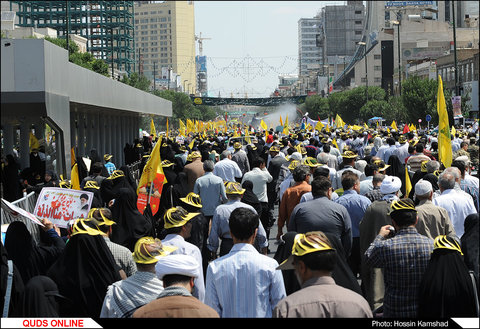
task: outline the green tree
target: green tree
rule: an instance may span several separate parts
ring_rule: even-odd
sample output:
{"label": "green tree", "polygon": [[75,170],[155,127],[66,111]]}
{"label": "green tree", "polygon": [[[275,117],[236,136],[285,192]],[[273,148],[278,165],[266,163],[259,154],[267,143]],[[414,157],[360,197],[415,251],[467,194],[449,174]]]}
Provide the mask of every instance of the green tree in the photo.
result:
{"label": "green tree", "polygon": [[124,75],[121,81],[122,82],[126,84],[141,90],[148,92],[150,91],[150,80],[145,77],[146,76],[140,75],[136,72],[134,72],[129,75],[130,76]]}
{"label": "green tree", "polygon": [[331,116],[330,108],[328,98],[321,97],[320,95],[313,95],[308,97],[307,97],[304,104],[303,111],[308,112],[310,117],[315,120],[319,117],[322,119],[324,119]]}
{"label": "green tree", "polygon": [[[69,55],[69,61],[75,64],[83,67],[108,77],[108,64],[104,61],[100,59],[96,59],[92,54],[88,52],[84,53],[80,53],[78,46],[75,42],[71,41],[68,45]],[[44,39],[62,48],[67,49],[67,44],[66,39],[53,38],[46,36]]]}
{"label": "green tree", "polygon": [[375,116],[380,116],[387,120],[385,113],[387,113],[391,112],[391,105],[388,101],[384,100],[381,100],[374,99],[370,100],[364,105],[360,108],[359,115],[362,118],[363,122],[367,122],[368,120],[369,119]]}
{"label": "green tree", "polygon": [[402,82],[402,93],[401,97],[403,105],[408,115],[406,119],[409,122],[415,122],[419,119],[425,120],[426,115],[428,114],[432,116],[432,121],[438,121],[438,116],[436,106],[436,102],[437,88],[438,84],[436,80],[430,79],[423,79],[417,76],[411,76]]}

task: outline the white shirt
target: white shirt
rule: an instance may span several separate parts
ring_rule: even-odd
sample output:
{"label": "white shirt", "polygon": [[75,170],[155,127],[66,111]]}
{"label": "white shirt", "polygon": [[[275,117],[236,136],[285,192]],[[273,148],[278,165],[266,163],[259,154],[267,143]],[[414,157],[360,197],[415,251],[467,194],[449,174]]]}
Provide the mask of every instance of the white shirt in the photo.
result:
{"label": "white shirt", "polygon": [[443,208],[446,209],[452,222],[454,226],[455,231],[458,237],[461,238],[464,232],[464,224],[465,218],[469,215],[477,212],[471,197],[469,198],[465,197],[466,193],[461,193],[453,189],[450,189],[443,191],[441,195],[434,198],[433,201],[434,204]]}
{"label": "white shirt", "polygon": [[236,182],[235,177],[240,178],[242,177],[242,173],[237,163],[230,159],[226,158],[216,163],[214,167],[213,174],[220,177],[225,181],[231,181]]}
{"label": "white shirt", "polygon": [[267,183],[269,183],[274,179],[266,168],[262,169],[255,167],[250,171],[245,174],[242,180],[242,183],[247,180],[251,181],[253,184],[253,191],[255,195],[256,195],[260,202],[268,202],[267,191]]}

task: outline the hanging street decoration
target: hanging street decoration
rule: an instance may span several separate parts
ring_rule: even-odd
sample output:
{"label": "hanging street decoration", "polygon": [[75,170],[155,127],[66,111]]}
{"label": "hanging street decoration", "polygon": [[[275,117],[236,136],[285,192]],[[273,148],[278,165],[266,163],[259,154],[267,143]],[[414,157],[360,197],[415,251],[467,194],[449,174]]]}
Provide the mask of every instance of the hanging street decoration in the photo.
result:
{"label": "hanging street decoration", "polygon": [[295,104],[300,104],[305,103],[306,95],[301,96],[283,97],[252,98],[229,98],[207,97],[202,97],[190,96],[191,99],[194,105],[205,105],[209,106],[224,105],[239,105],[262,106],[274,106],[286,103]]}

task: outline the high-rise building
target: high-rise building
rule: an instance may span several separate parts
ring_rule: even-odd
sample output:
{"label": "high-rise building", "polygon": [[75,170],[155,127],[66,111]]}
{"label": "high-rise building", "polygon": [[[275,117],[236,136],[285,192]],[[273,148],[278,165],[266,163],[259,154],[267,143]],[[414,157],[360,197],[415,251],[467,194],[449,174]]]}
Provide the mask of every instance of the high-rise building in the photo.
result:
{"label": "high-rise building", "polygon": [[321,37],[323,29],[322,21],[320,17],[315,17],[313,18],[301,18],[298,22],[298,34],[299,54],[298,58],[299,64],[299,76],[307,75],[309,71],[314,70],[319,71],[325,63],[324,58],[324,42]]}
{"label": "high-rise building", "polygon": [[141,73],[153,81],[154,76],[157,87],[181,90],[191,93],[195,93],[197,86],[195,48],[194,1],[166,1],[162,2],[152,1],[135,1],[135,40],[137,48],[137,54]]}
{"label": "high-rise building", "polygon": [[104,60],[114,66],[114,70],[128,74],[134,70],[135,58],[134,29],[133,20],[134,16],[133,9],[133,1],[11,1],[12,11],[14,7],[18,18],[17,25],[25,27],[50,28],[57,30],[58,36],[63,37],[74,34],[79,35],[87,39],[87,51],[93,54],[95,58]]}

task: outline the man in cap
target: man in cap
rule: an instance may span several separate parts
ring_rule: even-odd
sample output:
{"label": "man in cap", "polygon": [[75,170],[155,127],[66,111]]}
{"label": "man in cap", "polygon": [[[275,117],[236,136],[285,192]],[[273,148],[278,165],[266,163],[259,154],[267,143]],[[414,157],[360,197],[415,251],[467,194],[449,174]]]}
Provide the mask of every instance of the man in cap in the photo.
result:
{"label": "man in cap", "polygon": [[213,174],[223,179],[224,182],[229,181],[236,181],[237,178],[241,178],[243,174],[239,166],[236,162],[232,160],[232,155],[230,151],[226,150],[221,153],[220,161],[216,163],[214,167]]}
{"label": "man in cap", "polygon": [[234,148],[234,152],[231,157],[232,161],[236,162],[242,173],[242,177],[246,173],[250,171],[250,165],[248,159],[247,154],[242,148],[242,144],[239,142],[235,142],[233,146]]}
{"label": "man in cap", "polygon": [[286,296],[283,278],[281,271],[275,271],[279,263],[272,258],[261,254],[253,247],[254,242],[261,223],[257,214],[253,210],[243,207],[239,207],[232,212],[228,224],[234,244],[228,254],[213,261],[208,266],[206,279],[206,294],[205,303],[215,309],[221,318],[239,317],[258,318],[268,318],[272,316],[273,309],[278,302]]}
{"label": "man in cap", "polygon": [[104,157],[104,161],[105,161],[104,165],[107,170],[108,174],[111,175],[113,174],[114,170],[116,170],[116,166],[115,165],[111,160],[113,156],[114,155],[109,154],[105,154]]}
{"label": "man in cap", "polygon": [[187,212],[184,208],[179,206],[168,209],[164,215],[164,222],[165,236],[161,242],[166,246],[173,246],[178,248],[174,252],[174,254],[183,254],[193,256],[199,265],[199,275],[195,282],[194,296],[203,302],[205,294],[205,290],[202,263],[203,265],[202,255],[199,248],[195,245],[186,241],[191,236],[192,224],[191,220],[200,214],[198,212],[192,213]]}
{"label": "man in cap", "polygon": [[188,192],[193,192],[194,186],[197,179],[201,177],[205,173],[203,167],[202,157],[200,151],[194,151],[187,156],[187,162],[192,161],[184,166],[183,170],[187,175],[188,188],[189,188]]}
{"label": "man in cap", "polygon": [[454,228],[448,214],[447,210],[432,203],[433,195],[433,188],[431,182],[421,179],[415,184],[415,196],[419,203],[416,207],[418,217],[418,221],[416,228],[419,233],[428,237],[433,240],[439,235],[446,235],[456,237]]}
{"label": "man in cap", "polygon": [[137,265],[137,272],[133,275],[126,279],[118,281],[109,286],[105,297],[100,315],[101,318],[117,318],[128,317],[138,308],[154,300],[163,289],[163,282],[159,280],[155,274],[155,266],[158,260],[172,252],[177,248],[173,247],[163,246],[160,240],[149,237],[143,237],[136,242],[134,250],[133,257]]}
{"label": "man in cap", "polygon": [[116,263],[125,273],[129,277],[134,274],[137,270],[136,265],[132,257],[132,253],[128,248],[113,242],[109,239],[112,233],[112,225],[116,224],[112,219],[112,214],[110,209],[106,208],[92,208],[89,212],[87,217],[96,224],[99,230],[103,233],[103,237],[107,246],[110,250]]}
{"label": "man in cap", "polygon": [[137,309],[133,314],[132,318],[219,318],[218,313],[210,307],[197,299],[192,294],[195,284],[195,280],[199,275],[197,261],[191,256],[180,254],[172,254],[160,259],[156,264],[155,269],[158,279],[163,281],[163,289],[156,299]]}
{"label": "man in cap", "polygon": [[358,176],[361,181],[365,178],[365,174],[355,168],[355,161],[357,158],[357,154],[351,151],[347,150],[342,154],[343,164],[343,168],[337,171],[336,182],[336,186],[340,189],[342,185],[341,181],[343,172],[347,170],[354,172]]}
{"label": "man in cap", "polygon": [[284,261],[277,269],[282,270],[294,269],[298,280],[302,288],[283,299],[274,307],[273,318],[295,318],[299,317],[318,318],[344,318],[351,317],[360,318],[365,317],[372,318],[372,313],[367,301],[359,294],[349,289],[337,285],[332,277],[332,273],[337,261],[336,251],[324,233],[319,231],[302,234],[297,234],[295,237],[291,256]]}
{"label": "man in cap", "polygon": [[383,195],[382,199],[373,202],[367,209],[363,218],[360,223],[359,228],[361,264],[361,271],[360,276],[362,280],[362,288],[365,297],[369,303],[372,309],[376,309],[382,305],[383,301],[384,291],[383,274],[379,268],[374,268],[366,264],[365,256],[365,252],[373,241],[381,227],[392,224],[389,214],[390,204],[394,201],[398,200],[398,196],[402,185],[400,178],[393,176],[385,176],[380,186],[380,191]]}
{"label": "man in cap", "polygon": [[[227,254],[233,246],[233,239],[230,232],[229,221],[231,213],[237,208],[246,208],[251,210],[258,215],[253,207],[240,201],[245,191],[239,183],[235,182],[227,182],[225,187],[228,200],[228,202],[217,207],[214,213],[210,233],[208,239],[207,246],[211,253],[211,259],[215,259],[216,257],[219,246],[219,239],[221,239],[220,250],[220,256]],[[261,222],[260,222],[258,235],[256,243],[256,247],[264,253],[266,254],[266,250],[268,246],[268,239],[264,228]]]}
{"label": "man in cap", "polygon": [[[433,247],[433,240],[418,233],[415,227],[417,223],[417,212],[413,201],[409,198],[392,201],[388,213],[392,221],[392,225],[383,225],[374,240],[365,253],[366,264],[375,268],[382,268],[384,272],[385,292],[383,303],[383,317],[388,318],[413,318],[417,317],[418,299],[418,290],[423,274],[427,267]],[[396,234],[390,233],[393,225]]]}
{"label": "man in cap", "polygon": [[409,144],[407,142],[406,136],[402,135],[398,138],[399,145],[400,144],[393,153],[395,156],[396,154],[398,158],[401,163],[404,164],[407,157],[409,156],[408,149]]}

